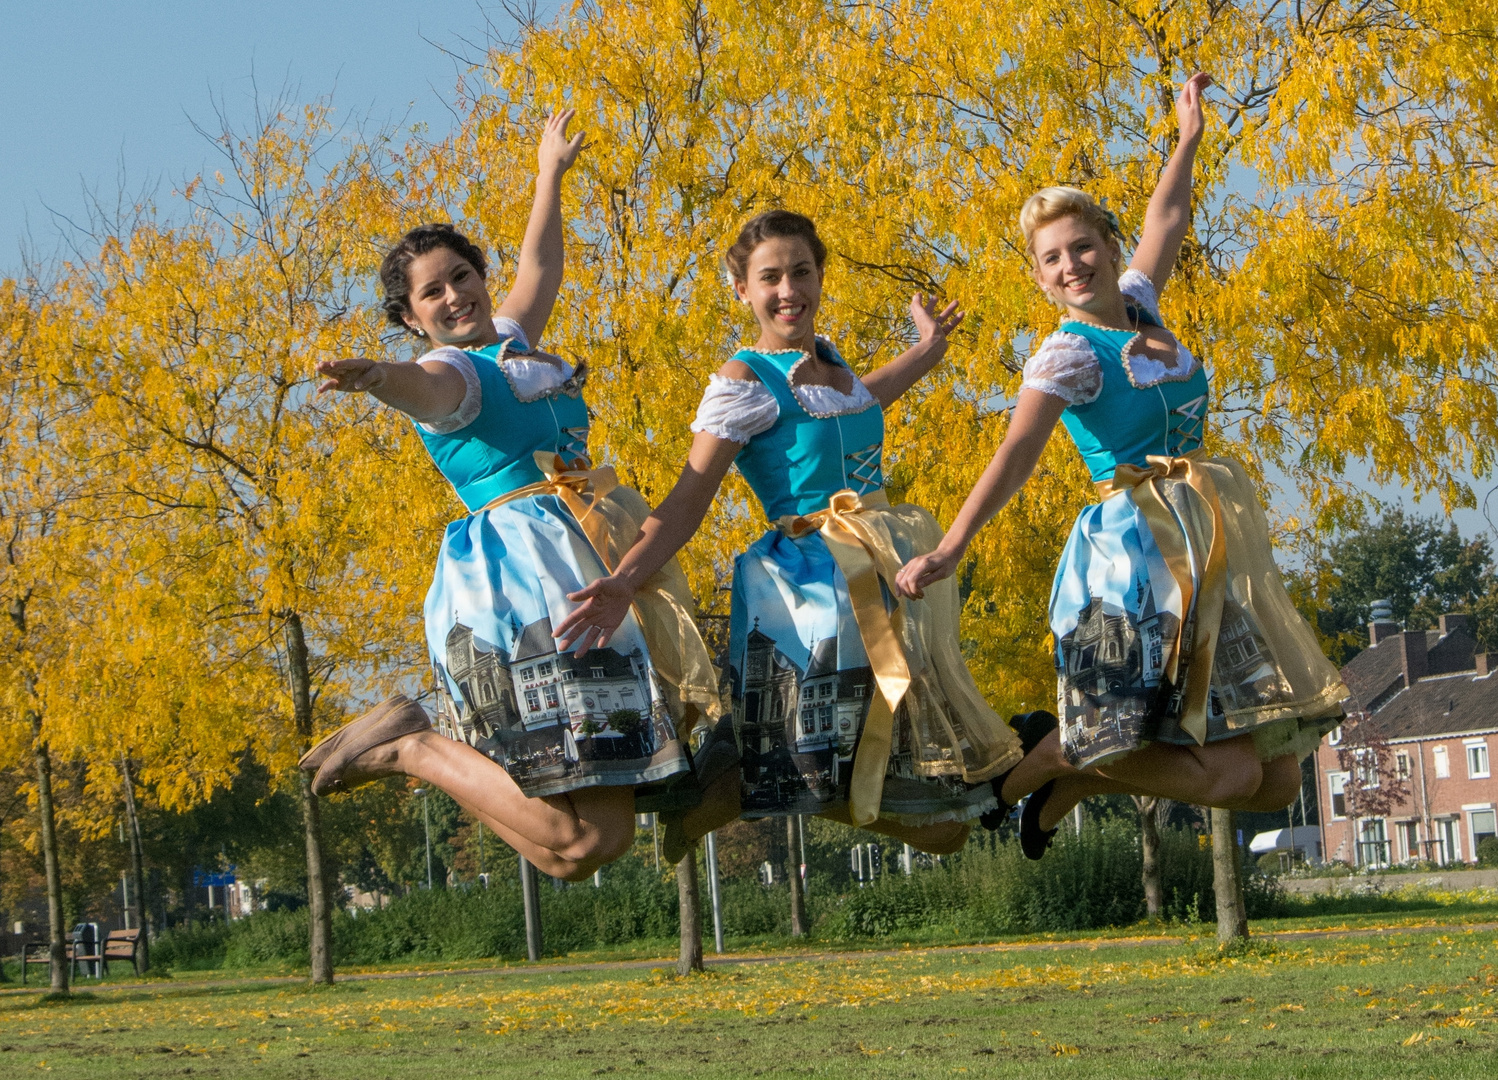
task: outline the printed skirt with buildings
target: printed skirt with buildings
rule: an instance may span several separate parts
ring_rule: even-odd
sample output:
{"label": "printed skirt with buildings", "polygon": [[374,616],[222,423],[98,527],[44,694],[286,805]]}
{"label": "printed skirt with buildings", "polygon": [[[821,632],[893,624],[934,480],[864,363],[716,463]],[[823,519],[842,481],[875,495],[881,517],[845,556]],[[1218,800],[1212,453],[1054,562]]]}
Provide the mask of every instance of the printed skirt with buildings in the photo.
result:
{"label": "printed skirt with buildings", "polygon": [[[775,528],[737,558],[732,588],[728,672],[732,702],[731,722],[743,769],[742,807],[745,818],[817,812],[849,800],[849,781],[873,695],[880,692],[862,639],[844,575],[819,532],[793,537]],[[949,581],[928,592],[926,601],[896,601],[886,582],[883,589],[886,611],[900,615],[896,622],[912,682],[894,715],[893,735],[878,811],[880,817],[914,825],[973,819],[995,804],[987,779],[1006,770],[1021,757],[1017,737],[980,695],[959,652],[956,585]],[[913,506],[885,507],[862,510],[882,516],[902,560],[932,549],[941,534],[930,515]]]}
{"label": "printed skirt with buildings", "polygon": [[1273,559],[1266,518],[1248,477],[1235,461],[1219,458],[1199,462],[1215,490],[1226,554],[1226,577],[1215,649],[1205,664],[1210,682],[1203,739],[1182,727],[1187,680],[1202,677],[1203,657],[1190,655],[1204,569],[1214,530],[1212,509],[1197,490],[1178,477],[1155,480],[1190,569],[1187,589],[1174,574],[1133,491],[1122,491],[1082,511],[1063,551],[1050,602],[1050,623],[1055,642],[1063,752],[1078,767],[1101,764],[1153,741],[1182,744],[1216,741],[1252,732],[1260,758],[1308,754],[1341,717],[1346,690],[1334,665],[1320,652],[1313,631],[1292,605]]}
{"label": "printed skirt with buildings", "polygon": [[[527,796],[545,796],[596,785],[635,786],[645,809],[670,807],[671,798],[653,808],[648,799],[670,791],[685,792],[688,804],[697,797],[686,741],[694,725],[720,715],[715,674],[694,623],[691,597],[675,560],[643,588],[641,598],[606,648],[593,648],[580,658],[559,652],[552,630],[575,606],[566,596],[609,572],[572,513],[555,494],[519,498],[449,524],[425,605],[426,631],[437,691],[437,730],[469,744],[504,767]],[[637,493],[621,486],[595,502],[593,510],[607,518],[612,558],[628,547],[649,509]]]}

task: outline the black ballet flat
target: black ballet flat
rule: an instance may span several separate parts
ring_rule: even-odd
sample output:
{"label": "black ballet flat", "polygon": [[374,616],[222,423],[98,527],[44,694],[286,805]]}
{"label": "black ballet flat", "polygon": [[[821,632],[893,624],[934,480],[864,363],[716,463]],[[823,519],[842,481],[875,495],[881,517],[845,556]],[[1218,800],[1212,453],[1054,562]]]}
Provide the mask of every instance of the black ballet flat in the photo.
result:
{"label": "black ballet flat", "polygon": [[[1053,730],[1057,728],[1059,723],[1055,715],[1045,710],[1036,710],[1031,712],[1012,716],[1008,722],[1020,737],[1022,750],[1027,756]],[[980,824],[992,831],[997,831],[1013,812],[1015,806],[1006,802],[1002,794],[1003,785],[1018,763],[1002,774],[991,779],[990,784],[999,805],[979,816]]]}
{"label": "black ballet flat", "polygon": [[1041,829],[1039,825],[1040,813],[1053,790],[1055,781],[1052,780],[1043,785],[1027,798],[1021,816],[1019,834],[1021,848],[1026,858],[1035,861],[1040,860],[1050,846],[1059,828],[1059,824],[1047,831]]}

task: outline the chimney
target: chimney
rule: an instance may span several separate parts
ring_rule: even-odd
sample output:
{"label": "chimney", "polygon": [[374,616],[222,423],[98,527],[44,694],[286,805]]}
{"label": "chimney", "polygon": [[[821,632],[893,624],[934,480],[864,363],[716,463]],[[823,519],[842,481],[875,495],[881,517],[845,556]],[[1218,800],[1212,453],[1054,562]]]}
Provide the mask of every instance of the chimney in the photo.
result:
{"label": "chimney", "polygon": [[1469,616],[1465,614],[1454,614],[1440,615],[1439,622],[1440,635],[1444,637],[1458,630],[1463,631],[1470,634],[1471,630]]}
{"label": "chimney", "polygon": [[1399,632],[1400,624],[1393,620],[1391,602],[1385,598],[1371,602],[1371,620],[1369,624],[1369,634],[1370,646],[1376,646],[1383,640]]}
{"label": "chimney", "polygon": [[1475,671],[1478,676],[1486,676],[1492,673],[1493,669],[1493,654],[1488,652],[1484,652],[1475,654]]}
{"label": "chimney", "polygon": [[1401,664],[1405,679],[1405,687],[1412,687],[1418,679],[1426,675],[1428,668],[1428,660],[1425,631],[1402,632],[1397,636],[1401,654]]}

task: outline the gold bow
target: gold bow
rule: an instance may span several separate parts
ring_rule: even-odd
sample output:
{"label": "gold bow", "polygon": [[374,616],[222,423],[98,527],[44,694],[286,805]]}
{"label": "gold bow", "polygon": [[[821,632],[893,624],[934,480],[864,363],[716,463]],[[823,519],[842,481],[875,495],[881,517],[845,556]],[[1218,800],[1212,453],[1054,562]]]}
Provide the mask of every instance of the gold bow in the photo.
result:
{"label": "gold bow", "polygon": [[866,825],[878,818],[885,775],[893,739],[894,715],[912,680],[901,638],[903,604],[892,613],[886,608],[880,577],[892,582],[902,565],[883,515],[864,511],[890,507],[882,490],[861,497],[850,489],[833,494],[827,508],[809,515],[785,515],[775,525],[793,539],[818,530],[845,578],[858,628],[881,694],[873,696],[857,749],[850,784],[850,815],[854,825]]}
{"label": "gold bow", "polygon": [[546,479],[513,490],[495,498],[475,512],[481,513],[523,498],[549,494],[556,495],[573,515],[600,559],[611,574],[618,559],[612,551],[608,522],[597,510],[597,503],[618,486],[617,474],[611,465],[589,470],[571,466],[555,453],[540,451],[534,453],[535,463]]}
{"label": "gold bow", "polygon": [[[1202,464],[1203,453],[1199,450],[1183,456],[1148,456],[1148,468],[1120,463],[1112,479],[1100,482],[1096,487],[1104,500],[1130,490],[1181,593],[1182,619],[1164,673],[1175,683],[1182,664],[1186,667],[1186,683],[1183,693],[1181,728],[1204,745],[1207,731],[1206,711],[1226,589],[1226,557],[1223,518],[1216,486]],[[1211,511],[1212,527],[1208,551],[1198,584],[1186,528],[1162,496],[1157,480],[1182,478]]]}

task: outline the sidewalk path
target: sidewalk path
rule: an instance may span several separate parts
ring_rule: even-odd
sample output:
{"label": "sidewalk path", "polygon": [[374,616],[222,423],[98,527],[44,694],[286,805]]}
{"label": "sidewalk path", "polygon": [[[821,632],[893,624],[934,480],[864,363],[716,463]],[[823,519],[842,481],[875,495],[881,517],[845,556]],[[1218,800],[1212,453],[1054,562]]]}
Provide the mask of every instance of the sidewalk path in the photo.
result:
{"label": "sidewalk path", "polygon": [[[925,946],[883,950],[818,951],[710,956],[703,958],[706,967],[891,959],[906,956],[1058,951],[1179,945],[1212,940],[1208,934],[1201,937],[1166,935],[1162,936],[943,946]],[[338,983],[425,978],[457,978],[511,976],[538,976],[592,972],[643,970],[674,967],[675,958],[663,957],[654,959],[571,963],[509,964],[497,967],[349,973],[337,975]],[[92,985],[86,980],[75,984],[77,991],[95,994],[128,991],[187,992],[218,989],[252,989],[307,983],[307,976],[289,975],[194,981],[158,980]],[[1288,942],[1334,938],[1354,938],[1404,933],[1460,933],[1498,930],[1498,922],[1461,924],[1440,924],[1320,930],[1291,930],[1254,933],[1250,939]],[[46,984],[25,987],[11,986],[0,989],[0,998],[47,991]]]}

